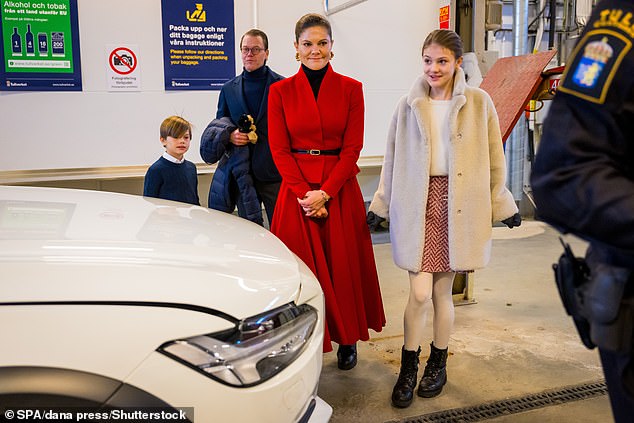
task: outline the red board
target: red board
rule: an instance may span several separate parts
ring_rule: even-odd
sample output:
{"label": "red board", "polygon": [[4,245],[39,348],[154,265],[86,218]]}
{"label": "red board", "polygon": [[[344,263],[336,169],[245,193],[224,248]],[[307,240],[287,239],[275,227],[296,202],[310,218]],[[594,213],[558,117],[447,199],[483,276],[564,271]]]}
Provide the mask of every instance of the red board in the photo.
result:
{"label": "red board", "polygon": [[555,49],[544,52],[498,59],[487,73],[480,85],[492,98],[498,114],[503,142],[507,139],[525,108],[543,79],[542,73],[555,54]]}

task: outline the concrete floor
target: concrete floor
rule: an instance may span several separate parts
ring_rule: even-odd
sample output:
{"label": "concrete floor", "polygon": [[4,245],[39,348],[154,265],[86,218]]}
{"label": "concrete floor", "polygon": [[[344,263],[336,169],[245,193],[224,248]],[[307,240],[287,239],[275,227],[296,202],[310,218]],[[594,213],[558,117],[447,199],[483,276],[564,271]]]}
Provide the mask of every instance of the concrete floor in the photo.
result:
{"label": "concrete floor", "polygon": [[[433,399],[415,398],[410,408],[398,409],[390,404],[391,391],[398,374],[402,341],[402,315],[408,293],[408,278],[406,272],[393,265],[390,243],[375,244],[375,253],[382,291],[387,323],[382,333],[371,332],[371,340],[358,344],[359,364],[350,371],[337,370],[335,351],[325,355],[318,395],[333,407],[332,423],[349,422],[389,422],[415,418],[429,413],[529,395],[573,385],[604,381],[597,350],[588,350],[581,344],[571,320],[565,313],[554,284],[551,266],[562,251],[557,232],[541,222],[526,221],[518,228],[494,227],[492,258],[487,268],[477,271],[469,277],[475,303],[456,307],[454,330],[451,339],[447,364],[448,382],[441,394]],[[568,402],[486,420],[492,422],[588,423],[611,422],[612,418],[607,395],[600,395],[590,399]],[[585,243],[571,237],[565,237],[579,256],[585,251]],[[420,376],[429,352],[428,344],[422,346]],[[426,339],[431,340],[431,318],[427,319]]]}

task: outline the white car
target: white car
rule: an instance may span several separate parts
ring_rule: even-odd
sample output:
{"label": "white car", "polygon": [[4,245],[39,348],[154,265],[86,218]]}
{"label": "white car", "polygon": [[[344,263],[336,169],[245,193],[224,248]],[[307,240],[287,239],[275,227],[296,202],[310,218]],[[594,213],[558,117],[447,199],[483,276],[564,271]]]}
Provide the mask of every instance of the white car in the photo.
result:
{"label": "white car", "polygon": [[187,420],[200,423],[221,422],[328,422],[332,409],[316,395],[322,363],[324,304],[320,285],[309,269],[266,229],[234,216],[196,206],[129,195],[80,190],[5,186],[0,188],[0,372],[0,409],[30,406],[89,407],[116,410],[123,407],[164,407],[186,411]]}

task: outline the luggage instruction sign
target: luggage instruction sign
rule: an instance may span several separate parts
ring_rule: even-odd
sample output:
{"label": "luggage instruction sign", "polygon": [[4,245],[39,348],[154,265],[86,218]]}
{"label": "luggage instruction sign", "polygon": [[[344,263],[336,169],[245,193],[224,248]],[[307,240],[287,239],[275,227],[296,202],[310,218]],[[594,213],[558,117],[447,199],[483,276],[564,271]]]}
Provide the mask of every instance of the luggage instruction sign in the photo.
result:
{"label": "luggage instruction sign", "polygon": [[234,0],[185,0],[181,1],[161,0],[162,15],[163,49],[165,90],[220,90],[223,84],[235,76]]}

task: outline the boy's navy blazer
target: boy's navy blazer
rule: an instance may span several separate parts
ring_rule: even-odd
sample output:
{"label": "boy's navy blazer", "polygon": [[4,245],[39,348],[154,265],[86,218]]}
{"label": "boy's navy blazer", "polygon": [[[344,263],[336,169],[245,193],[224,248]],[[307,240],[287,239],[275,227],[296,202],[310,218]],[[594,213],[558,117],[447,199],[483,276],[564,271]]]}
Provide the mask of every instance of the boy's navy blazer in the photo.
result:
{"label": "boy's navy blazer", "polygon": [[[268,94],[270,85],[280,80],[284,79],[284,77],[276,73],[266,66],[267,79],[264,93],[258,116],[254,116],[254,122],[258,139],[257,143],[252,147],[251,154],[251,166],[253,174],[258,180],[265,182],[277,182],[281,181],[281,177],[273,161],[269,147],[268,136]],[[245,113],[249,113],[244,95],[243,84],[243,74],[241,74],[224,84],[220,93],[216,118],[228,117],[236,124],[240,116]]]}

